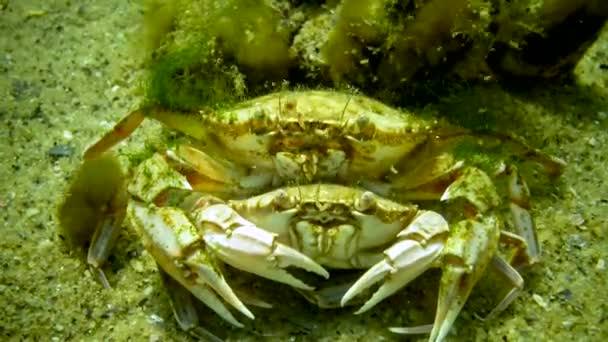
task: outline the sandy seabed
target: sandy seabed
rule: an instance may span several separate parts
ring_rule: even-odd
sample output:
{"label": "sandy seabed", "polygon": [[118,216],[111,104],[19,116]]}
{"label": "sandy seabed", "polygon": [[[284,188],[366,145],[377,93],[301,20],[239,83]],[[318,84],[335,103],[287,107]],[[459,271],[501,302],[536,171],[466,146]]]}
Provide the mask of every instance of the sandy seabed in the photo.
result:
{"label": "sandy seabed", "polygon": [[[80,258],[70,253],[59,237],[54,214],[61,195],[78,164],[83,150],[139,101],[137,50],[130,38],[135,34],[143,12],[137,1],[63,1],[0,1],[0,42],[0,225],[0,339],[8,341],[160,341],[192,339],[178,329],[152,260],[131,231],[125,231],[107,269],[114,289],[105,291],[91,275]],[[533,211],[544,252],[543,262],[524,273],[526,287],[514,304],[498,317],[485,323],[474,315],[483,301],[472,298],[457,321],[449,338],[454,341],[608,341],[608,292],[606,262],[608,258],[608,73],[608,30],[603,34],[577,67],[574,82],[567,84],[549,84],[527,92],[506,91],[497,86],[472,89],[463,94],[454,94],[432,106],[446,116],[448,111],[483,113],[501,124],[494,129],[505,129],[522,137],[530,144],[569,162],[562,178],[554,184],[532,184],[535,206]],[[201,313],[204,326],[229,341],[263,340],[286,341],[387,341],[408,339],[388,332],[385,327],[405,324],[415,317],[433,318],[435,276],[431,275],[404,293],[386,301],[362,316],[351,315],[353,310],[321,310],[311,307],[297,295],[278,285],[272,294],[283,303],[272,310],[254,309],[257,318],[243,329],[230,328],[206,309]],[[151,122],[133,137],[133,141],[155,127]],[[425,335],[410,338],[423,341]],[[419,298],[430,292],[428,300]]]}

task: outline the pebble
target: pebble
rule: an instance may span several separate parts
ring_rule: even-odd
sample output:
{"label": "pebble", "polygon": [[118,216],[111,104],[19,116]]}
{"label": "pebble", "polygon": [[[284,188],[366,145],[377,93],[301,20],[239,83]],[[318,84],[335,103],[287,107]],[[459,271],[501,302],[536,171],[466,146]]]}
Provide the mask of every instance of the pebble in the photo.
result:
{"label": "pebble", "polygon": [[557,294],[562,300],[566,301],[570,301],[572,298],[573,294],[571,290],[566,288],[566,289],[563,290],[557,293]]}
{"label": "pebble", "polygon": [[39,214],[40,212],[40,210],[36,208],[29,208],[25,211],[24,218],[30,218]]}
{"label": "pebble", "polygon": [[158,324],[163,323],[164,319],[159,316],[155,314],[151,314],[148,318],[149,322],[154,324]]}
{"label": "pebble", "polygon": [[566,320],[562,322],[562,326],[567,330],[571,330],[572,326],[574,325],[574,321],[570,320]]}
{"label": "pebble", "polygon": [[74,148],[68,145],[60,144],[61,145],[56,145],[49,149],[48,151],[48,155],[55,158],[68,157],[72,155],[74,151]]}
{"label": "pebble", "polygon": [[587,245],[587,243],[583,237],[579,234],[573,234],[569,236],[568,243],[570,247],[574,247],[580,249],[584,249]]}
{"label": "pebble", "polygon": [[133,259],[132,259],[130,263],[131,267],[133,267],[133,268],[136,272],[141,273],[144,271],[144,267],[141,261]]}
{"label": "pebble", "polygon": [[73,135],[70,131],[66,130],[64,130],[63,133],[63,138],[67,140],[71,140],[73,139]]}
{"label": "pebble", "polygon": [[577,214],[572,215],[571,220],[572,224],[578,227],[582,226],[585,222],[585,221],[584,217],[580,214],[577,213]]}
{"label": "pebble", "polygon": [[544,298],[541,296],[537,294],[533,294],[532,297],[533,300],[541,307],[547,311],[548,305]]}
{"label": "pebble", "polygon": [[597,262],[595,268],[598,271],[604,271],[606,268],[606,263],[604,259],[600,258]]}
{"label": "pebble", "polygon": [[145,288],[142,292],[145,297],[151,296],[154,291],[154,287],[153,286],[149,286]]}
{"label": "pebble", "polygon": [[43,239],[38,243],[37,248],[43,251],[50,249],[52,246],[53,248],[53,242],[48,239]]}

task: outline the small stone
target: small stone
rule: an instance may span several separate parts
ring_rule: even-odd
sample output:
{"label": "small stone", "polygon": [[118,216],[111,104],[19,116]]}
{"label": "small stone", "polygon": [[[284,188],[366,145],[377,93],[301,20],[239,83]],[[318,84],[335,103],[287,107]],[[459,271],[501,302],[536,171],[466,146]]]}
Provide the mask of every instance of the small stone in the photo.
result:
{"label": "small stone", "polygon": [[38,215],[40,212],[40,210],[36,208],[29,208],[25,211],[24,218],[27,218],[25,219]]}
{"label": "small stone", "polygon": [[143,295],[147,297],[152,295],[153,291],[154,293],[154,288],[153,286],[149,286],[147,287],[142,291]]}
{"label": "small stone", "polygon": [[149,322],[153,324],[160,324],[164,322],[163,318],[155,314],[151,314],[148,318]]}
{"label": "small stone", "polygon": [[130,263],[131,266],[136,272],[141,273],[144,271],[144,267],[141,261],[134,259],[132,259]]}
{"label": "small stone", "polygon": [[537,294],[533,294],[532,297],[533,300],[541,307],[547,311],[548,305],[544,298],[541,296]]}
{"label": "small stone", "polygon": [[44,251],[50,249],[53,245],[52,241],[51,241],[48,239],[44,239],[40,241],[37,246],[41,251]]}
{"label": "small stone", "polygon": [[571,220],[571,221],[573,225],[578,227],[583,225],[585,222],[585,221],[584,217],[580,214],[577,213],[577,214],[572,215]]}
{"label": "small stone", "polygon": [[579,234],[573,234],[569,236],[568,243],[570,247],[581,249],[585,248],[587,245],[587,243],[583,237]]}
{"label": "small stone", "polygon": [[55,330],[60,332],[64,330],[64,326],[60,324],[58,324],[54,326]]}
{"label": "small stone", "polygon": [[73,135],[70,131],[66,130],[65,131],[64,129],[63,134],[64,139],[68,140],[72,140],[73,139]]}
{"label": "small stone", "polygon": [[604,259],[600,258],[597,262],[595,268],[598,271],[604,271],[606,268],[606,263]]}
{"label": "small stone", "polygon": [[566,288],[566,289],[563,290],[557,293],[557,294],[562,300],[566,301],[570,301],[572,298],[572,292],[571,290]]}
{"label": "small stone", "polygon": [[50,156],[54,158],[57,158],[68,157],[72,155],[74,151],[74,148],[70,146],[61,144],[62,145],[56,145],[49,149],[48,154]]}
{"label": "small stone", "polygon": [[158,342],[162,341],[162,338],[158,335],[152,334],[154,335],[150,335],[149,340],[149,342]]}
{"label": "small stone", "polygon": [[566,320],[562,322],[562,326],[567,330],[571,330],[572,326],[574,325],[574,321],[570,320]]}

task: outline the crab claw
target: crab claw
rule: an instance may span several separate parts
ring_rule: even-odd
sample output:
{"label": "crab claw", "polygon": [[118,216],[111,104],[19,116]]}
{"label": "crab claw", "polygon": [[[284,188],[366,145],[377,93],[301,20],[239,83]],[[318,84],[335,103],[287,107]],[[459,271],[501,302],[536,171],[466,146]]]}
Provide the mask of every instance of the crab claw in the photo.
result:
{"label": "crab claw", "polygon": [[328,278],[329,274],[323,267],[305,255],[290,247],[280,243],[276,240],[277,236],[262,229],[242,217],[229,206],[224,204],[216,204],[196,211],[194,215],[197,225],[203,232],[203,237],[207,245],[221,260],[238,269],[255,274],[268,279],[283,283],[302,290],[311,290],[315,289],[288,273],[284,268],[295,266]]}
{"label": "crab claw", "polygon": [[[478,281],[491,261],[496,251],[500,234],[496,218],[492,216],[482,218],[460,221],[452,227],[452,231],[442,254],[444,265],[440,285],[437,309],[429,341],[443,341],[468,298],[473,287]],[[398,333],[412,333],[418,329],[423,331],[425,327],[391,328],[391,331]]]}
{"label": "crab claw", "polygon": [[171,207],[157,207],[153,205],[145,206],[137,202],[131,202],[127,210],[127,219],[141,233],[145,247],[165,272],[182,285],[195,296],[227,321],[238,327],[244,326],[235,319],[219,297],[252,320],[254,316],[240,300],[228,285],[213,259],[203,247],[203,242],[199,232],[182,211]]}
{"label": "crab claw", "polygon": [[372,296],[355,314],[359,314],[368,310],[385,298],[391,295],[430,268],[440,255],[445,243],[445,239],[449,228],[447,223],[441,215],[431,211],[426,211],[415,218],[406,229],[400,232],[397,236],[400,240],[384,252],[385,258],[371,268],[346,292],[341,301],[341,306],[345,306],[350,300],[378,281],[385,281]]}

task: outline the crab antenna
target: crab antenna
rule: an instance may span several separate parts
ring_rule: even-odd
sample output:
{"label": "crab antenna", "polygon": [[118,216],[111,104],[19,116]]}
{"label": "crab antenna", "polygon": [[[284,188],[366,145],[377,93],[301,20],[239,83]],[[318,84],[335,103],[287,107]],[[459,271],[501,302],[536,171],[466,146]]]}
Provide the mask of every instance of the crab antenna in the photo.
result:
{"label": "crab antenna", "polygon": [[278,103],[278,108],[279,106],[277,113],[278,113],[277,116],[278,117],[276,121],[280,132],[283,132],[283,127],[281,126],[282,118],[282,105],[281,98],[283,89],[282,91],[282,88],[280,92],[279,90]]}
{"label": "crab antenna", "polygon": [[345,115],[345,112],[353,96],[351,93],[347,100],[343,108],[342,112],[340,116],[339,120],[341,123]]}
{"label": "crab antenna", "polygon": [[278,100],[278,105],[279,109],[278,107],[279,118],[281,117],[281,113],[282,107],[281,101],[282,89],[279,93]]}
{"label": "crab antenna", "polygon": [[298,181],[296,184],[296,185],[298,192],[298,202],[302,203],[302,196],[301,187]]}
{"label": "crab antenna", "polygon": [[317,186],[315,198],[315,205],[318,207],[320,207],[320,199],[321,183],[318,183]]}

